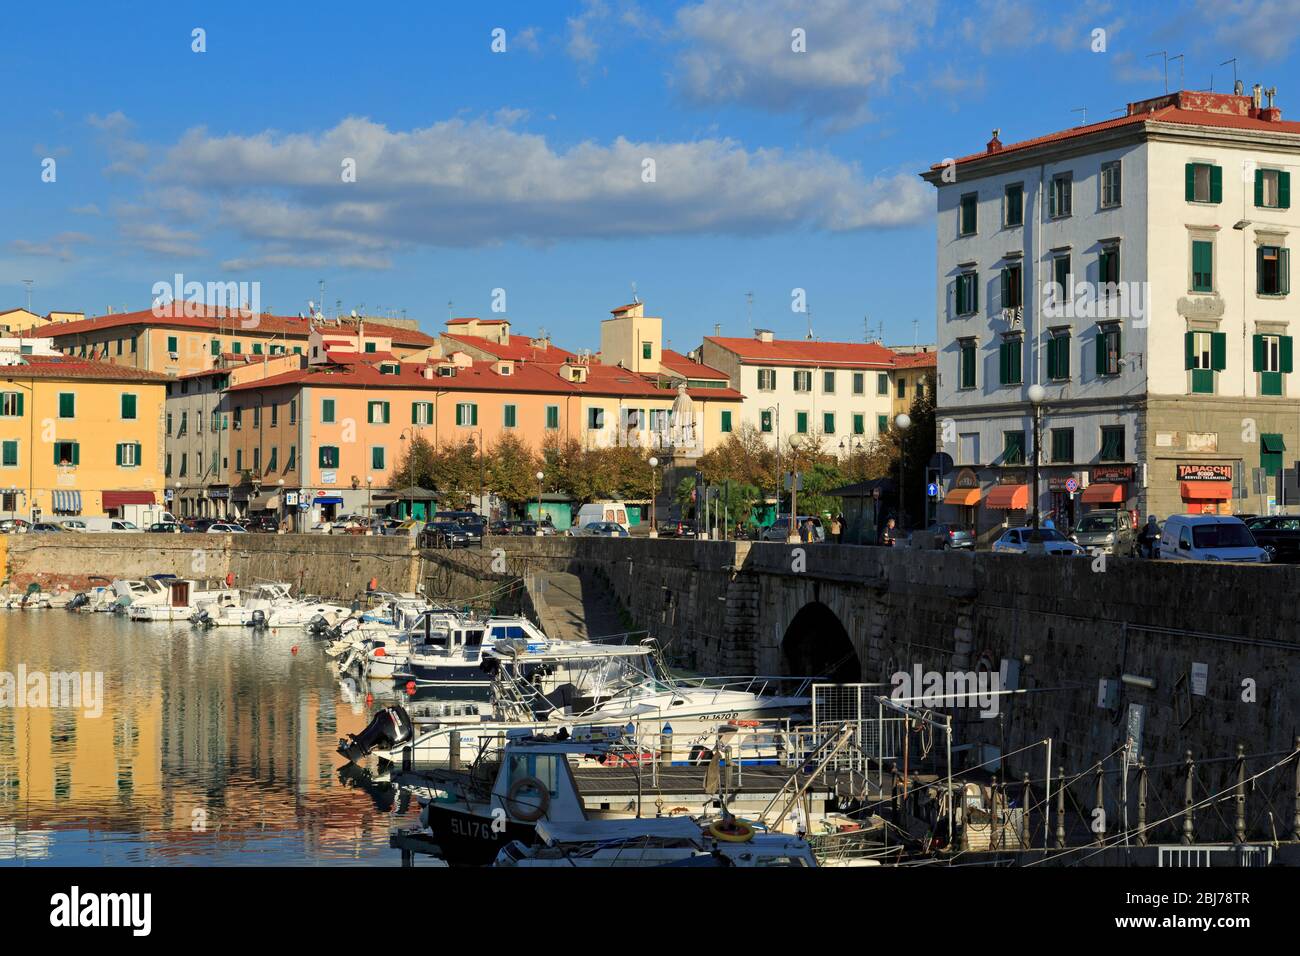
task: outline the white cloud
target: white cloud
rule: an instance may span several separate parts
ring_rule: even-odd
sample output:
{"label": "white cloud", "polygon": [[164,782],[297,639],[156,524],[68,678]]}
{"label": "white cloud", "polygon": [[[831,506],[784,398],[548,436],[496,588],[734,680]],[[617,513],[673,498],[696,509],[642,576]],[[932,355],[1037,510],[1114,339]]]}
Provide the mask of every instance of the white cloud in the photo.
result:
{"label": "white cloud", "polygon": [[10,241],[8,248],[17,255],[38,258],[51,258],[66,262],[75,258],[74,245],[93,242],[92,237],[84,233],[76,232],[62,232],[45,241],[35,241],[24,239],[15,239]]}
{"label": "white cloud", "polygon": [[1270,62],[1284,58],[1300,34],[1300,0],[1198,0],[1196,20],[1201,24],[1213,24],[1216,49],[1226,49],[1239,56],[1244,55]]}

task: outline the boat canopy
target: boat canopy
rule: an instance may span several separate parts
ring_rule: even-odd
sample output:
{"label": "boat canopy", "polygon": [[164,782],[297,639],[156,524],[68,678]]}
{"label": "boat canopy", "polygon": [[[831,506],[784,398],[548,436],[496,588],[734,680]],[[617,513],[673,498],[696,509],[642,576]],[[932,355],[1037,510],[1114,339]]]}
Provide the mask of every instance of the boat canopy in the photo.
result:
{"label": "boat canopy", "polygon": [[649,838],[660,839],[699,840],[702,834],[700,826],[689,817],[676,817],[625,819],[599,819],[575,821],[561,821],[539,820],[536,825],[536,834],[539,840],[549,845],[601,842],[618,842]]}

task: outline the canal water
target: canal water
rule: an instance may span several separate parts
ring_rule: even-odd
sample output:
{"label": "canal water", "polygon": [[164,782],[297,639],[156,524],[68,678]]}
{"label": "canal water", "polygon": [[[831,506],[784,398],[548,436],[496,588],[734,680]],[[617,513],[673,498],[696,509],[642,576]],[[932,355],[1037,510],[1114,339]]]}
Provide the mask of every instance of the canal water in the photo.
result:
{"label": "canal water", "polygon": [[[0,611],[0,865],[229,865],[400,864],[400,853],[387,847],[390,826],[414,824],[418,807],[392,813],[390,796],[341,776],[338,738],[364,728],[375,705],[348,698],[318,640],[299,629],[259,632],[236,627],[200,631],[187,624],[133,623],[123,616],[50,610]],[[70,699],[72,683],[50,677],[73,672],[83,673],[81,701]]]}

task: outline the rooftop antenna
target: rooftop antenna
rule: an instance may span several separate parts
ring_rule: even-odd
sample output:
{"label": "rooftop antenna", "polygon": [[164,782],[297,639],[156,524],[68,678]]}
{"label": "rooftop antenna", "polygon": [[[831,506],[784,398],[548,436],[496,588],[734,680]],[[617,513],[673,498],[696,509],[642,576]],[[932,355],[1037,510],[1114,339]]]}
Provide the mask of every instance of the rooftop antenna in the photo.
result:
{"label": "rooftop antenna", "polygon": [[318,287],[319,293],[318,300],[321,304],[321,308],[323,311],[325,300],[325,280],[321,278],[318,282]]}
{"label": "rooftop antenna", "polygon": [[633,304],[639,304],[640,302],[637,293],[637,283],[634,281],[631,282],[632,298]]}
{"label": "rooftop antenna", "polygon": [[914,334],[913,347],[916,348],[919,343],[918,336],[919,320],[914,318],[912,322],[914,329]]}
{"label": "rooftop antenna", "polygon": [[1087,107],[1073,108],[1071,111],[1072,112],[1082,113],[1082,125],[1087,125]]}
{"label": "rooftop antenna", "polygon": [[813,314],[810,308],[806,310],[807,320],[807,330],[806,339],[810,341],[814,340],[813,325]]}
{"label": "rooftop antenna", "polygon": [[32,300],[32,288],[34,280],[30,279],[23,279],[22,281],[26,288],[26,311],[31,312]]}
{"label": "rooftop antenna", "polygon": [[869,318],[865,313],[863,318],[864,338],[864,342],[869,343],[871,342],[871,332]]}
{"label": "rooftop antenna", "polygon": [[1231,64],[1233,67],[1233,80],[1234,84],[1233,89],[1235,94],[1240,95],[1240,91],[1238,87],[1239,82],[1237,78],[1237,57],[1232,58],[1219,64],[1221,66]]}
{"label": "rooftop antenna", "polygon": [[754,332],[753,315],[753,292],[749,290],[745,295],[747,303],[747,312],[751,334]]}
{"label": "rooftop antenna", "polygon": [[1179,60],[1179,90],[1183,89],[1184,82],[1183,73],[1183,67],[1184,55],[1181,53],[1169,58],[1170,61],[1175,60]]}
{"label": "rooftop antenna", "polygon": [[1159,51],[1148,55],[1146,58],[1152,58],[1156,56],[1161,56],[1163,59],[1164,79],[1165,93],[1168,93],[1168,56],[1167,51]]}
{"label": "rooftop antenna", "polygon": [[453,316],[453,301],[449,299],[447,303],[448,315],[448,322],[450,322]]}

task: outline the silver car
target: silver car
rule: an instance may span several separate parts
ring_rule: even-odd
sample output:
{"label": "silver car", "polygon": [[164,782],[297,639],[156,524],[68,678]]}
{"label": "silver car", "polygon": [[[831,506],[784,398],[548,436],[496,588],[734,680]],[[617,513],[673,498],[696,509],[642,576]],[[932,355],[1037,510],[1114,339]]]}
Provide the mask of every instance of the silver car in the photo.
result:
{"label": "silver car", "polygon": [[1093,511],[1085,515],[1076,527],[1070,539],[1089,552],[1102,552],[1114,555],[1135,556],[1137,551],[1137,537],[1128,511],[1107,509]]}
{"label": "silver car", "polygon": [[[992,551],[996,553],[1024,555],[1028,553],[1030,541],[1035,529],[1029,527],[1020,527],[1007,529],[992,545]],[[1040,528],[1038,532],[1045,553],[1052,555],[1063,555],[1068,556],[1083,555],[1087,553],[1078,545],[1069,540],[1057,530],[1048,528]]]}

